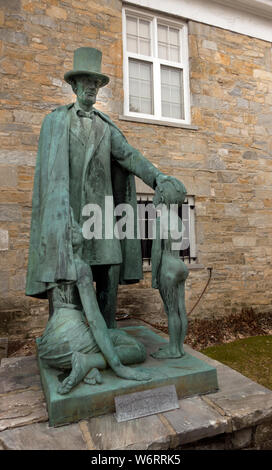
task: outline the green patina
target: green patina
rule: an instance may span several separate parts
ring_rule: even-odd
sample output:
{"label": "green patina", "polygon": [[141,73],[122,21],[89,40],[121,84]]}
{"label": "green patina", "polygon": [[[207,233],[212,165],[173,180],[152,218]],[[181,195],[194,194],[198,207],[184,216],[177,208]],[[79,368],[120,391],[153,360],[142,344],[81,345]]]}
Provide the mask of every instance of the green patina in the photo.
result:
{"label": "green patina", "polygon": [[[76,103],[60,107],[45,117],[40,134],[33,193],[32,216],[26,295],[49,299],[50,317],[43,335],[37,341],[40,368],[51,422],[56,423],[73,420],[85,416],[104,413],[112,406],[112,397],[117,393],[124,393],[137,388],[136,382],[145,388],[173,382],[183,394],[204,393],[215,388],[216,374],[205,366],[206,378],[202,381],[202,375],[196,377],[194,367],[199,371],[199,364],[185,355],[181,364],[177,362],[184,353],[183,343],[186,332],[186,315],[184,301],[184,283],[187,276],[187,270],[176,254],[169,249],[171,238],[161,246],[156,245],[153,260],[157,267],[155,278],[163,299],[169,321],[170,344],[165,346],[165,341],[160,340],[163,353],[152,351],[158,359],[165,358],[165,363],[156,361],[148,368],[145,338],[130,335],[125,331],[116,329],[115,314],[118,284],[137,282],[142,278],[141,242],[137,237],[137,214],[134,175],[138,177],[155,190],[161,201],[168,205],[174,202],[182,203],[186,194],[185,186],[173,177],[164,175],[137,150],[130,145],[122,133],[108,116],[94,108],[99,88],[106,85],[109,79],[101,71],[101,52],[96,49],[83,47],[76,50],[74,56],[74,70],[65,74],[65,79],[72,87],[77,97]],[[105,226],[105,201],[107,196],[113,198],[115,206],[122,203],[131,206],[134,214],[134,238],[107,237]],[[99,207],[102,214],[102,237],[83,237],[84,208],[91,203]],[[145,368],[127,367],[145,362]],[[180,381],[179,376],[187,376],[186,382]]]}
{"label": "green patina", "polygon": [[144,365],[144,369],[150,375],[151,380],[135,381],[118,378],[111,369],[107,369],[102,372],[103,382],[95,385],[79,384],[67,395],[61,395],[56,391],[67,374],[51,368],[47,368],[40,362],[41,378],[47,403],[50,426],[56,426],[66,424],[88,417],[97,416],[115,411],[114,397],[153,388],[174,384],[179,398],[200,394],[215,392],[218,388],[216,369],[203,361],[187,353],[182,358],[158,360],[152,357],[152,353],[167,344],[166,340],[145,326],[121,328],[123,331],[145,347],[147,356]]}

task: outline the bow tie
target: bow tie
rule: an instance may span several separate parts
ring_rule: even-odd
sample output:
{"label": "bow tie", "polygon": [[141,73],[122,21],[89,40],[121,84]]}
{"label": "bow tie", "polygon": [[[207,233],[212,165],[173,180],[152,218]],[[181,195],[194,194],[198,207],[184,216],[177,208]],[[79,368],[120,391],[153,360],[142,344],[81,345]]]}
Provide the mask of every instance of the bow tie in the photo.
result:
{"label": "bow tie", "polygon": [[80,117],[84,117],[88,118],[93,119],[94,113],[94,111],[87,112],[81,111],[83,110],[79,110],[78,109],[77,114]]}

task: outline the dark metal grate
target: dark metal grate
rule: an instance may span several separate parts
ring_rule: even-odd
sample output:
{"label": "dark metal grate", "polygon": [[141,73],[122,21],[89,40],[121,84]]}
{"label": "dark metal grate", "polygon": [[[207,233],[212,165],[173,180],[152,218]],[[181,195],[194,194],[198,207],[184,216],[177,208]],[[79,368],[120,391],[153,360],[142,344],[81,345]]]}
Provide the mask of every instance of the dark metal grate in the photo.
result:
{"label": "dark metal grate", "polygon": [[[145,231],[144,235],[141,239],[142,257],[143,261],[147,262],[150,266],[151,262],[151,256],[152,244],[153,240],[148,238],[148,225],[147,210],[144,213],[144,225]],[[189,219],[189,208],[194,208],[194,206],[189,206],[188,201],[185,201],[183,205],[178,210],[178,214],[181,220]],[[180,250],[180,256],[182,260],[190,263],[197,258],[191,256],[190,246],[184,250]],[[147,197],[139,196],[137,202],[138,204],[147,205],[153,203]],[[189,238],[190,240],[189,228],[185,232],[184,237]],[[186,225],[189,227],[189,224]]]}

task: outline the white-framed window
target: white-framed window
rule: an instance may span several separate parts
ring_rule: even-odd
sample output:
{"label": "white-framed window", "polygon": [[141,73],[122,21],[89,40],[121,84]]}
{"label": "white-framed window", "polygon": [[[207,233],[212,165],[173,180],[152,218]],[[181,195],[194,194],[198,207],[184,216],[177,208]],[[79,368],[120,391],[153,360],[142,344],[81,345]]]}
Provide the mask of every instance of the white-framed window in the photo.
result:
{"label": "white-framed window", "polygon": [[190,124],[189,62],[188,55],[188,38],[187,25],[184,21],[171,19],[163,16],[124,6],[123,12],[124,88],[124,115],[134,117],[184,124]]}

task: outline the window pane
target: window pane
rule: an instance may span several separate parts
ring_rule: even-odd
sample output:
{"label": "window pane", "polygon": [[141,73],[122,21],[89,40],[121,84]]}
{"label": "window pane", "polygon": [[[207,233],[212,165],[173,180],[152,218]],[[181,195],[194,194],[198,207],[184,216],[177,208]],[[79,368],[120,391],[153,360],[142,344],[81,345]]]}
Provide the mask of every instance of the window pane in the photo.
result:
{"label": "window pane", "polygon": [[163,25],[158,24],[158,41],[161,42],[168,43],[168,27]]}
{"label": "window pane", "polygon": [[158,54],[159,58],[166,60],[168,60],[168,46],[163,43],[158,43]]}
{"label": "window pane", "polygon": [[129,35],[127,35],[127,49],[129,52],[133,52],[137,53],[138,51],[137,38]]}
{"label": "window pane", "polygon": [[164,60],[168,60],[178,62],[180,62],[180,37],[179,32],[180,30],[176,28],[172,28],[167,26],[158,24],[158,57]]}
{"label": "window pane", "polygon": [[132,96],[137,97],[141,96],[141,84],[139,80],[131,78],[130,81],[130,92]]}
{"label": "window pane", "polygon": [[145,81],[150,82],[151,80],[151,67],[152,67],[150,63],[144,62],[135,61],[137,65],[137,62],[140,66],[138,70],[139,70],[139,78],[140,78]]}
{"label": "window pane", "polygon": [[181,119],[181,112],[180,105],[178,105],[172,104],[171,107],[171,117],[172,117],[176,119]]}
{"label": "window pane", "polygon": [[139,111],[145,114],[151,114],[152,110],[151,112],[151,101],[150,99],[146,99],[142,98],[141,101],[141,111]]}
{"label": "window pane", "polygon": [[150,56],[150,40],[140,39],[139,44],[139,50],[140,54],[146,55]]}
{"label": "window pane", "polygon": [[144,98],[150,98],[150,84],[147,82],[141,81],[140,86],[140,90],[139,94]]}
{"label": "window pane", "polygon": [[147,114],[153,114],[153,103],[152,80],[152,64],[131,59],[129,61],[129,110],[132,112],[137,112]]}
{"label": "window pane", "polygon": [[166,103],[167,102],[162,102],[162,116],[166,117],[170,117],[171,112],[170,108],[170,104]]}
{"label": "window pane", "polygon": [[178,62],[180,61],[179,54],[179,48],[175,46],[170,46],[170,52],[169,56],[170,54],[169,60],[173,61]]}
{"label": "window pane", "polygon": [[138,27],[137,22],[137,18],[129,17],[127,17],[127,50],[131,52],[137,53],[138,51],[138,44],[137,31]]}
{"label": "window pane", "polygon": [[145,20],[140,19],[135,17],[127,16],[127,48],[128,52],[132,52],[136,53],[151,56],[151,41],[150,26],[150,22]]}
{"label": "window pane", "polygon": [[158,24],[158,54],[159,58],[166,60],[170,59],[169,58],[168,43],[168,26],[166,26]]}
{"label": "window pane", "polygon": [[170,68],[165,66],[161,66],[161,81],[162,85],[164,84],[168,86],[168,85],[170,82]]}
{"label": "window pane", "polygon": [[128,15],[127,20],[127,33],[130,34],[137,36],[137,18],[129,17]]}
{"label": "window pane", "polygon": [[161,90],[162,101],[169,101],[170,99],[171,92],[170,91],[170,87],[167,85],[162,85]]}
{"label": "window pane", "polygon": [[140,112],[138,111],[140,108],[140,99],[138,97],[132,96],[130,94],[130,111],[135,112]]}
{"label": "window pane", "polygon": [[171,45],[175,45],[178,46],[179,44],[179,29],[169,28],[169,42]]}
{"label": "window pane", "polygon": [[169,78],[171,85],[176,86],[180,86],[181,78],[180,74],[181,74],[180,70],[179,69],[169,68]]}
{"label": "window pane", "polygon": [[139,20],[139,45],[140,45],[139,49],[139,53],[143,54],[144,55],[149,55],[151,54],[150,47],[150,22],[143,20]]}
{"label": "window pane", "polygon": [[180,119],[184,119],[183,87],[183,71],[179,69],[174,68],[165,66],[161,66],[161,84],[162,116],[171,118]]}
{"label": "window pane", "polygon": [[139,35],[140,37],[150,39],[150,23],[148,21],[140,20],[139,21]]}
{"label": "window pane", "polygon": [[136,78],[136,79],[140,78],[140,73],[139,62],[135,60],[130,60],[129,63],[129,74],[130,78]]}

